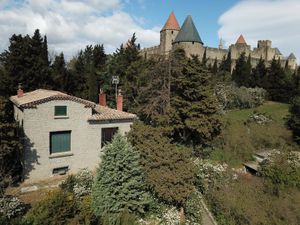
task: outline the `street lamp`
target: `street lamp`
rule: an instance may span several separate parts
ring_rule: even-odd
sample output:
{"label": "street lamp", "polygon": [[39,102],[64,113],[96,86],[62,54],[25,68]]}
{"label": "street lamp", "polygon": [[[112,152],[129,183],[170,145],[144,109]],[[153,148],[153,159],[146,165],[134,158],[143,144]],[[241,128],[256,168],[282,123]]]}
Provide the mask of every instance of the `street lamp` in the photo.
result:
{"label": "street lamp", "polygon": [[112,84],[115,84],[115,93],[117,99],[118,92],[117,85],[118,87],[119,81],[119,76],[112,76]]}

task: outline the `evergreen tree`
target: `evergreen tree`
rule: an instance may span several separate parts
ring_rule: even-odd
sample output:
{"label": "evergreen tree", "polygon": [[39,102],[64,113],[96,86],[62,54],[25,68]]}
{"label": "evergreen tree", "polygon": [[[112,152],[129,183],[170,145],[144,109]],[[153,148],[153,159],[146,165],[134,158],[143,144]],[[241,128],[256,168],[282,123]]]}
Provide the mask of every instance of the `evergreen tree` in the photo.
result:
{"label": "evergreen tree", "polygon": [[144,210],[148,203],[147,196],[145,189],[141,167],[139,163],[140,157],[139,153],[126,141],[126,139],[119,134],[116,134],[113,139],[111,144],[106,145],[104,149],[104,154],[99,165],[92,189],[92,206],[96,216],[105,217],[105,214],[109,219],[109,224],[115,224],[117,218],[126,208],[129,212],[140,213],[144,213]]}
{"label": "evergreen tree", "polygon": [[216,58],[212,67],[211,73],[212,72],[215,76],[217,74],[218,70],[217,58]]}
{"label": "evergreen tree", "polygon": [[260,87],[264,88],[266,86],[266,82],[267,70],[265,65],[265,61],[261,57],[258,63],[254,69],[253,70],[252,75],[250,81],[250,86],[253,87]]}
{"label": "evergreen tree", "polygon": [[22,148],[21,139],[19,136],[20,133],[18,129],[18,124],[15,123],[13,117],[13,111],[11,103],[4,97],[0,96],[0,192],[1,194],[1,189],[5,187],[10,183],[17,181],[21,178],[21,168],[22,170],[21,161]]}
{"label": "evergreen tree", "polygon": [[220,64],[219,70],[222,71],[228,72],[231,73],[231,62],[232,64],[231,55],[231,51],[229,51],[226,57],[224,56]]}
{"label": "evergreen tree", "polygon": [[250,56],[246,59],[245,53],[242,53],[238,59],[237,59],[235,68],[233,72],[232,78],[238,86],[243,86],[248,87],[250,86],[251,68],[251,58]]}
{"label": "evergreen tree", "polygon": [[202,64],[205,68],[208,60],[207,57],[207,49],[206,47],[202,58]]}
{"label": "evergreen tree", "polygon": [[[172,128],[175,140],[180,140],[184,143],[192,145],[195,151],[197,145],[205,146],[209,145],[213,138],[219,134],[221,129],[221,123],[216,100],[213,94],[213,89],[211,81],[211,74],[199,63],[198,59],[194,57],[193,59],[189,60],[181,72],[173,77],[174,80],[171,87],[171,107],[169,112],[170,120],[170,125]],[[196,156],[200,154],[200,152],[195,152]]]}
{"label": "evergreen tree", "polygon": [[141,162],[145,177],[146,183],[150,191],[161,200],[179,207],[183,206],[183,205],[190,194],[193,190],[194,168],[191,158],[191,151],[184,147],[180,147],[174,144],[171,144],[170,139],[167,138],[162,128],[156,128],[145,125],[140,122],[138,122],[133,125],[128,137],[132,144],[141,154]]}
{"label": "evergreen tree", "polygon": [[287,89],[286,80],[286,78],[284,70],[281,66],[280,61],[273,58],[271,65],[268,69],[267,80],[266,85],[266,89],[268,92],[271,98],[271,100],[278,101],[283,101],[285,102],[289,100],[289,95],[291,95],[287,92],[291,91]]}
{"label": "evergreen tree", "polygon": [[299,144],[300,144],[300,96],[296,96],[292,101],[291,105],[289,110],[291,114],[287,122],[287,126],[291,129],[293,133],[293,137],[295,141]]}

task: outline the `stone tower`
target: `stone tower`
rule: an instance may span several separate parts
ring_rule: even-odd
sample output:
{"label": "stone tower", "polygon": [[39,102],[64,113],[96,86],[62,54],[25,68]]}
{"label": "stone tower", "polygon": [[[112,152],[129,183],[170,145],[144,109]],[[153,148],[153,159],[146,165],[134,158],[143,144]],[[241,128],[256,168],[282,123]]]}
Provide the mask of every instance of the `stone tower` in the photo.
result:
{"label": "stone tower", "polygon": [[175,16],[173,10],[169,16],[169,17],[164,26],[160,32],[160,49],[162,54],[169,54],[169,53],[172,49],[172,44],[180,30],[180,27]]}
{"label": "stone tower", "polygon": [[189,16],[191,15],[187,16],[181,28],[181,29],[173,43],[173,48],[175,49],[180,48],[184,49],[187,55],[188,56],[195,55],[199,55],[197,56],[202,57],[204,53],[205,49],[203,46],[203,43],[195,26],[191,16]]}

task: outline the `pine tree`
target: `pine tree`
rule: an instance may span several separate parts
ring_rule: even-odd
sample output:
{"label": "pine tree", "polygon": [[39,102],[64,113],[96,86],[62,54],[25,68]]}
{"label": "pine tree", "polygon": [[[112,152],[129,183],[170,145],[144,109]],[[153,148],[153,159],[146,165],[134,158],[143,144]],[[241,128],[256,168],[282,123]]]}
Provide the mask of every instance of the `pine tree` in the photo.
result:
{"label": "pine tree", "polygon": [[206,69],[207,60],[208,62],[207,55],[207,49],[206,47],[202,58],[202,64]]}
{"label": "pine tree", "polygon": [[231,73],[231,66],[232,62],[231,57],[231,51],[229,51],[226,57],[224,56],[220,64],[219,70],[222,71]]}
{"label": "pine tree", "polygon": [[138,122],[133,125],[128,137],[132,144],[141,154],[141,162],[143,170],[145,174],[145,181],[150,191],[161,200],[179,207],[183,205],[190,194],[193,190],[194,168],[191,158],[191,151],[184,147],[180,147],[171,143],[170,139],[167,138],[162,128],[156,128],[145,125],[140,122]]}
{"label": "pine tree", "polygon": [[217,74],[218,70],[217,58],[216,58],[213,65],[211,73],[212,72],[215,76]]}
{"label": "pine tree", "polygon": [[116,134],[113,139],[111,144],[106,145],[104,149],[104,154],[99,165],[92,189],[92,206],[96,216],[105,217],[106,214],[111,222],[108,224],[114,224],[116,218],[126,209],[130,212],[139,213],[144,213],[144,210],[148,203],[147,197],[148,195],[145,189],[141,167],[139,163],[140,157],[139,153],[126,141],[126,139],[119,134]]}
{"label": "pine tree", "polygon": [[[171,107],[169,112],[170,118],[170,125],[173,129],[174,139],[193,146],[194,150],[197,145],[206,146],[220,133],[221,127],[221,123],[216,100],[213,94],[213,90],[211,80],[211,74],[199,63],[198,59],[194,57],[193,59],[189,60],[182,70],[182,72],[173,77],[174,80],[171,87]],[[195,152],[196,156],[200,154],[200,152]]]}

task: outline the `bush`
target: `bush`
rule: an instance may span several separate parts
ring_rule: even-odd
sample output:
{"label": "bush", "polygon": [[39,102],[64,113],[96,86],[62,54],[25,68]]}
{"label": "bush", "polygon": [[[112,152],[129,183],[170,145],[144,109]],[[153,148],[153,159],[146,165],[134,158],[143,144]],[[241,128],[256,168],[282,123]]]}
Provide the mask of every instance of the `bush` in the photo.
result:
{"label": "bush", "polygon": [[219,104],[220,110],[237,109],[252,108],[257,107],[263,104],[266,98],[267,93],[264,89],[260,88],[255,88],[237,87],[233,85],[228,85],[220,84],[216,86],[215,90],[215,94],[217,97]]}
{"label": "bush", "polygon": [[77,198],[90,194],[93,182],[93,177],[92,173],[88,170],[86,169],[82,169],[75,175],[71,175],[67,177],[67,179],[59,186],[64,190],[69,191],[74,193],[74,194]]}
{"label": "bush", "polygon": [[275,186],[280,187],[295,187],[300,188],[300,152],[278,152],[273,153],[269,158],[265,160],[260,163],[259,172],[261,175],[269,179]]}
{"label": "bush", "polygon": [[287,126],[291,129],[293,133],[293,137],[295,141],[299,144],[300,144],[300,96],[298,96],[293,99],[289,110],[291,114],[287,122]]}
{"label": "bush", "polygon": [[208,160],[201,160],[197,159],[195,162],[197,170],[196,176],[195,183],[196,188],[202,193],[206,193],[209,189],[212,189],[218,186],[221,182],[223,180],[227,177],[225,176],[227,168],[227,164],[222,164],[214,163]]}
{"label": "bush", "polygon": [[63,225],[68,224],[71,219],[73,218],[77,211],[77,207],[75,199],[73,194],[65,191],[60,190],[58,191],[54,191],[49,193],[46,199],[43,200],[34,205],[32,209],[27,213],[24,219],[24,224],[41,225]]}
{"label": "bush", "polygon": [[24,203],[20,201],[17,197],[8,195],[4,195],[0,197],[0,217],[2,217],[4,219],[8,220],[12,218],[16,217],[24,213],[26,209]]}
{"label": "bush", "polygon": [[185,207],[185,214],[189,225],[198,225],[202,224],[202,217],[201,213],[202,209],[200,202],[202,201],[202,197],[200,193],[199,192],[195,192],[191,194],[186,203],[184,209]]}

